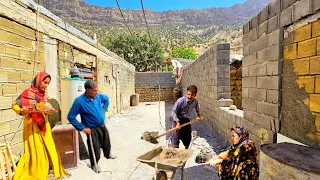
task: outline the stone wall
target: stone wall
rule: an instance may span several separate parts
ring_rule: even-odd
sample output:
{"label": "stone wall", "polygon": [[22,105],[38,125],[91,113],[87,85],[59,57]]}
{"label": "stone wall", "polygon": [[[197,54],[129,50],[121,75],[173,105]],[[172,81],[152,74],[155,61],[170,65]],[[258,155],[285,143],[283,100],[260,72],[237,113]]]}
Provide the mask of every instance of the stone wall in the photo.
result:
{"label": "stone wall", "polygon": [[[243,96],[244,124],[249,130],[255,139],[262,143],[270,143],[275,142],[276,133],[280,132],[296,140],[307,144],[314,147],[318,147],[319,139],[319,133],[315,132],[316,117],[318,117],[318,105],[319,100],[315,85],[317,76],[317,72],[311,73],[309,68],[320,69],[316,66],[312,67],[308,64],[317,62],[317,34],[310,33],[320,28],[316,21],[319,15],[320,4],[318,0],[277,0],[267,6],[243,26],[243,73]],[[302,114],[307,116],[301,119]]]}
{"label": "stone wall", "polygon": [[110,104],[109,113],[114,114],[130,106],[130,95],[134,94],[134,66],[130,64],[105,48],[92,39],[73,27],[67,24],[47,10],[30,0],[5,0],[0,2],[0,89],[0,143],[7,142],[12,142],[14,154],[20,152],[22,148],[22,117],[15,114],[11,108],[12,104],[15,100],[18,94],[28,87],[36,73],[44,70],[51,74],[52,80],[47,89],[49,97],[56,99],[61,105],[61,98],[60,79],[66,77],[70,77],[69,73],[74,64],[92,70],[91,78],[98,82],[101,92],[110,96]]}
{"label": "stone wall", "polygon": [[[159,73],[151,72],[136,72],[135,75],[135,90],[138,95],[139,93],[139,101],[144,102],[149,102],[158,101],[159,99],[159,92],[160,94],[160,99],[161,101],[165,101],[172,100],[172,90],[175,86],[175,79],[176,78],[172,77],[172,72],[157,72]],[[160,93],[159,90],[159,84],[160,86]]]}
{"label": "stone wall", "polygon": [[231,99],[233,100],[233,104],[239,109],[242,109],[242,68],[238,68],[230,66],[230,87]]}

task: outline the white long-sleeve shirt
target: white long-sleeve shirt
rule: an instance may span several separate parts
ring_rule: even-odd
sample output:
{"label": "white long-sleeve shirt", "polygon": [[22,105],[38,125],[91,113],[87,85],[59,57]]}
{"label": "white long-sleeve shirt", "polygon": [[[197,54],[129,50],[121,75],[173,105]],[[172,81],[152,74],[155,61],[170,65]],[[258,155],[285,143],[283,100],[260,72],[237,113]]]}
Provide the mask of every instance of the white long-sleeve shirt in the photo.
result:
{"label": "white long-sleeve shirt", "polygon": [[171,60],[173,68],[175,69],[179,68],[183,68],[182,64],[180,62],[176,60]]}

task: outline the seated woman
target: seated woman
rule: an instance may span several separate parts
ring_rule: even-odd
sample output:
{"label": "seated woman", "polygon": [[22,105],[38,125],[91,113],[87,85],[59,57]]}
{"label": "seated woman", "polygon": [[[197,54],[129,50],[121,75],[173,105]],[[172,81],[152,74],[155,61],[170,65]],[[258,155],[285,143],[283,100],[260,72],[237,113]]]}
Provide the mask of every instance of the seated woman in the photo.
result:
{"label": "seated woman", "polygon": [[218,174],[221,179],[246,179],[253,180],[258,179],[259,174],[258,165],[256,161],[257,152],[253,141],[249,138],[249,134],[247,130],[242,126],[236,126],[235,128],[231,128],[231,138],[232,144],[228,150],[219,154],[216,159],[210,163],[212,166],[216,165],[220,165]]}

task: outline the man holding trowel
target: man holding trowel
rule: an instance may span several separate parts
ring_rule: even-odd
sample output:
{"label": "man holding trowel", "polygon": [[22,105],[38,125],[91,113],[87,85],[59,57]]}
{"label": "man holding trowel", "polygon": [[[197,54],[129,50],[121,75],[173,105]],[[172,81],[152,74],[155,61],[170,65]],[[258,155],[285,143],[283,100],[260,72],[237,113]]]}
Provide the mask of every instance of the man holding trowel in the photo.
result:
{"label": "man holding trowel", "polygon": [[[87,141],[89,152],[91,167],[97,173],[101,172],[98,162],[100,158],[101,149],[102,149],[105,157],[109,159],[113,159],[116,157],[110,154],[111,145],[108,131],[104,123],[106,117],[105,113],[108,109],[109,103],[109,99],[106,95],[98,93],[97,85],[93,80],[89,80],[84,83],[85,90],[84,94],[76,98],[68,114],[68,119],[73,126],[79,131],[82,131],[87,134]],[[75,118],[79,113],[81,117],[81,123]]]}
{"label": "man holding trowel", "polygon": [[193,85],[187,88],[187,94],[176,101],[172,110],[172,128],[177,128],[180,130],[174,131],[173,130],[172,137],[173,135],[172,142],[172,146],[175,148],[179,148],[179,140],[181,139],[186,149],[188,149],[192,138],[191,131],[192,133],[191,124],[187,125],[181,128],[179,127],[182,125],[186,123],[190,122],[190,116],[194,108],[196,110],[197,118],[197,120],[201,120],[201,118],[199,110],[199,104],[197,98],[196,100],[197,91],[197,87]]}

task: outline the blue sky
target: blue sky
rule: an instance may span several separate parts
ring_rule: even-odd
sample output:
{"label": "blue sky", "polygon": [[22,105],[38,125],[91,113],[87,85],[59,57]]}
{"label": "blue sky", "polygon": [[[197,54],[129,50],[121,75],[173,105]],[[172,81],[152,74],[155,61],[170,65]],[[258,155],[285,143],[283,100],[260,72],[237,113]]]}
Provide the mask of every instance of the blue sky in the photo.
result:
{"label": "blue sky", "polygon": [[[247,0],[143,0],[144,7],[150,9],[157,11],[171,10],[192,9],[200,9],[212,7],[229,7],[237,3],[243,3]],[[141,7],[140,0],[118,0],[120,7],[124,9],[141,9]],[[86,2],[93,5],[97,5],[101,6],[106,7],[106,6],[117,7],[116,2],[115,0],[83,0]]]}

